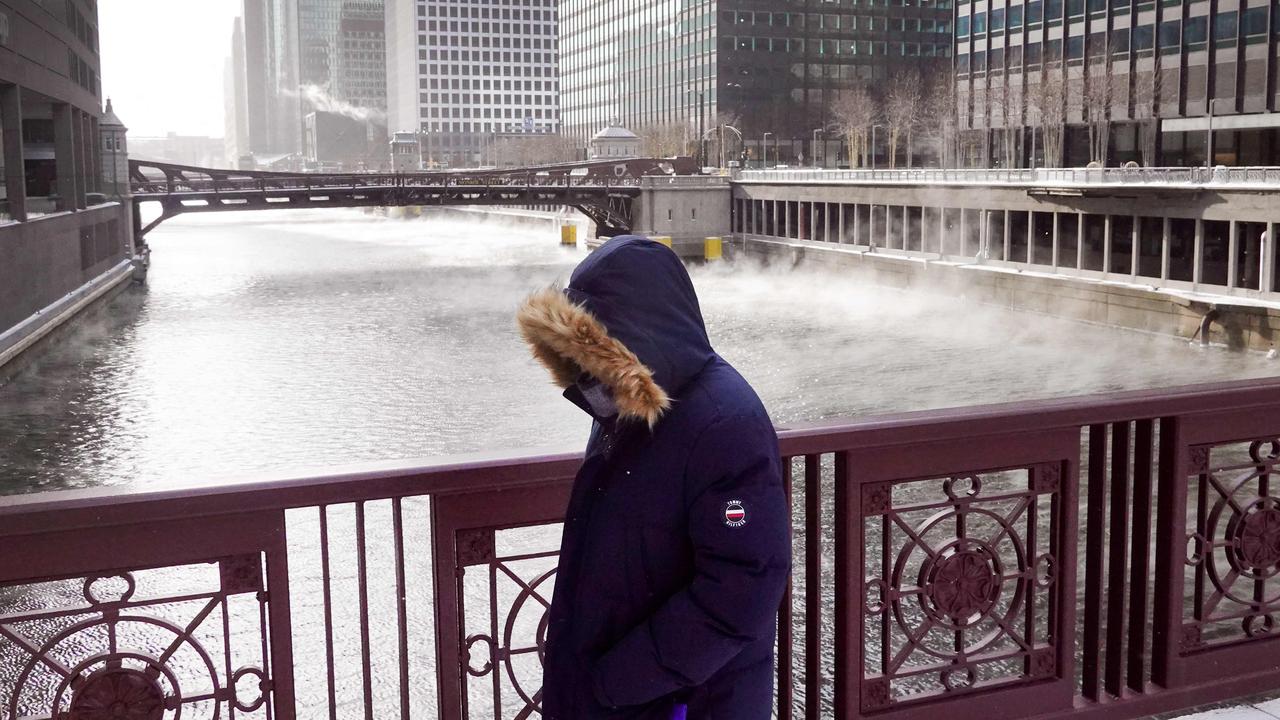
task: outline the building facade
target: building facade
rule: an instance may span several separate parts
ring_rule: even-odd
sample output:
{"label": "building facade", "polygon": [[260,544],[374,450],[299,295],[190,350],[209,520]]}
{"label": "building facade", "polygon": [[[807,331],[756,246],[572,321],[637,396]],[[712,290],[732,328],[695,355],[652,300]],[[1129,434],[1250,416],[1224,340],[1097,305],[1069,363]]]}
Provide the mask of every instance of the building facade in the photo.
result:
{"label": "building facade", "polygon": [[955,63],[965,164],[1016,166],[1138,163],[1142,165],[1280,164],[1280,115],[1277,111],[1277,75],[1280,4],[1272,0],[964,0],[957,10]]}
{"label": "building facade", "polygon": [[690,152],[722,122],[730,123],[745,134],[727,155],[745,149],[757,158],[767,142],[771,156],[785,161],[813,155],[813,145],[819,142],[818,155],[834,165],[841,143],[833,137],[831,107],[836,94],[858,85],[876,91],[903,72],[915,71],[927,78],[947,68],[951,51],[952,0],[696,0],[677,5],[663,0],[620,0],[604,3],[587,0],[561,0],[563,114],[565,131],[582,146],[613,119],[639,132],[649,153],[671,154],[674,146]]}
{"label": "building facade", "polygon": [[96,4],[90,0],[39,2],[32,0],[0,0],[0,129],[2,133],[0,208],[0,371],[50,328],[73,314],[70,298],[87,288],[114,289],[129,281],[133,215],[129,204],[110,200],[104,193],[100,123],[102,117]]}
{"label": "building facade", "polygon": [[423,132],[423,160],[429,167],[481,165],[485,150],[497,136],[513,133],[556,134],[560,128],[558,62],[558,17],[556,0],[387,0],[387,42],[389,130]]}

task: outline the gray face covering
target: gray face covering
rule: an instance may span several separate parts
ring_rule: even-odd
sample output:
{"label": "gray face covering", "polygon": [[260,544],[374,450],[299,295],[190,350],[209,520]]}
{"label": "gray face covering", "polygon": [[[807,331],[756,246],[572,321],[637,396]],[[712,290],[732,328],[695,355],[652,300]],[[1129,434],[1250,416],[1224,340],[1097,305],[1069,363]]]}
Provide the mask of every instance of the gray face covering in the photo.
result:
{"label": "gray face covering", "polygon": [[590,406],[594,415],[602,420],[614,417],[619,413],[610,389],[595,378],[584,373],[578,379],[576,384],[583,397]]}

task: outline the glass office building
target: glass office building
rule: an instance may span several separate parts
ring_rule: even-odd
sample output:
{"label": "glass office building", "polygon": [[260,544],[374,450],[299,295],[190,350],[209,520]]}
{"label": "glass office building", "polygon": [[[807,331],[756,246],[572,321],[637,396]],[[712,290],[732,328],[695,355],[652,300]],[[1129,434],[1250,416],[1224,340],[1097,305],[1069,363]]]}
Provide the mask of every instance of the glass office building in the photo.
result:
{"label": "glass office building", "polygon": [[955,64],[960,98],[961,126],[968,129],[965,146],[968,164],[1063,164],[1077,166],[1093,161],[1114,165],[1130,161],[1145,165],[1199,165],[1210,161],[1209,127],[1213,116],[1212,163],[1219,164],[1280,165],[1280,115],[1276,111],[1280,1],[1269,0],[963,0],[957,7]]}
{"label": "glass office building", "polygon": [[[746,146],[756,157],[765,132],[770,133],[770,156],[786,161],[810,151],[814,130],[831,124],[829,108],[836,92],[855,83],[880,85],[909,67],[942,72],[950,64],[952,0],[613,0],[560,0],[562,113],[565,132],[581,145],[613,119],[647,137],[682,130],[692,146],[721,121],[731,122],[744,133]],[[838,141],[820,155],[836,163]]]}

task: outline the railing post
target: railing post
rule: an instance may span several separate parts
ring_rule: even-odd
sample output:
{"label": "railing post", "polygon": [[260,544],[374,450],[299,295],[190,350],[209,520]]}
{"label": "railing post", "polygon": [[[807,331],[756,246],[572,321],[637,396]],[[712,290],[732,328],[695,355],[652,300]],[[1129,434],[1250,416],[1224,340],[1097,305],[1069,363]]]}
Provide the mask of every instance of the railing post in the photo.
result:
{"label": "railing post", "polygon": [[1276,235],[1280,228],[1280,224],[1274,223],[1268,223],[1260,242],[1261,256],[1261,276],[1259,286],[1262,292],[1275,292],[1276,249],[1279,244]]}
{"label": "railing post", "polygon": [[1161,281],[1169,281],[1170,271],[1171,219],[1165,216],[1162,221],[1162,239],[1161,262]]}
{"label": "railing post", "polygon": [[1238,265],[1238,222],[1234,219],[1229,221],[1228,253],[1227,266],[1227,286],[1229,290],[1233,290],[1237,287]]}
{"label": "railing post", "polygon": [[1179,652],[1181,619],[1185,591],[1183,573],[1187,545],[1186,538],[1187,486],[1182,456],[1181,420],[1167,417],[1160,420],[1159,437],[1156,545],[1152,634],[1152,681],[1165,688],[1174,688],[1180,683],[1175,664]]}
{"label": "railing post", "polygon": [[1104,241],[1102,271],[1105,275],[1111,273],[1111,261],[1113,241],[1113,216],[1109,213],[1104,216]]}

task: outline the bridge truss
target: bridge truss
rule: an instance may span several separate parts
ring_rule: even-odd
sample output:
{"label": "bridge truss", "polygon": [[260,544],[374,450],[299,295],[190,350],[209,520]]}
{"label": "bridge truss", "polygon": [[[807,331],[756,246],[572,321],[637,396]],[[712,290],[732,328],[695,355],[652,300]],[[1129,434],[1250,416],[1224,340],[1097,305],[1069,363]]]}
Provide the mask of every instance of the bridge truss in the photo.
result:
{"label": "bridge truss", "polygon": [[[596,223],[598,235],[613,236],[631,232],[634,200],[640,193],[640,177],[659,175],[691,174],[697,170],[693,158],[635,158],[616,161],[595,161],[549,165],[508,170],[483,170],[419,173],[359,173],[331,174],[225,170],[137,160],[130,160],[131,189],[135,206],[135,236],[140,239],[165,220],[184,213],[304,208],[498,205],[556,207],[570,206],[580,211]],[[160,204],[161,214],[144,226],[141,222],[140,206],[150,201]]]}

